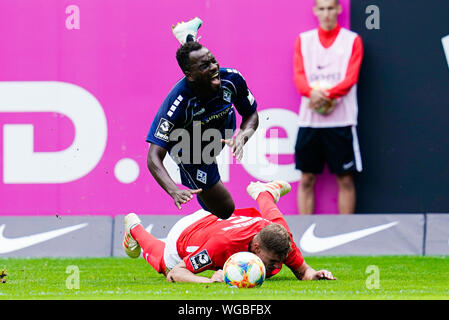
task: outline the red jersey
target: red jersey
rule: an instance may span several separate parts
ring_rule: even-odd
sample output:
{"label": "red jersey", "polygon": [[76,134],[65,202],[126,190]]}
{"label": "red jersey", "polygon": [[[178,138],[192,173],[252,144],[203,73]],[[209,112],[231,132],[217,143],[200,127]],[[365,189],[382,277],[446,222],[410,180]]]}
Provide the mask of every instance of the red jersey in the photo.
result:
{"label": "red jersey", "polygon": [[[207,270],[218,270],[223,268],[225,262],[232,254],[243,251],[249,251],[249,246],[251,241],[258,232],[267,225],[273,223],[278,223],[285,227],[289,233],[292,240],[292,249],[284,262],[290,269],[295,270],[299,268],[305,260],[294,242],[286,221],[281,214],[274,213],[263,216],[259,211],[254,208],[247,208],[245,209],[236,209],[231,217],[226,220],[219,219],[214,215],[209,215],[192,224],[182,232],[177,242],[177,250],[180,257],[185,262],[187,269],[194,273],[198,273]],[[280,269],[267,276],[271,276],[277,273]]]}

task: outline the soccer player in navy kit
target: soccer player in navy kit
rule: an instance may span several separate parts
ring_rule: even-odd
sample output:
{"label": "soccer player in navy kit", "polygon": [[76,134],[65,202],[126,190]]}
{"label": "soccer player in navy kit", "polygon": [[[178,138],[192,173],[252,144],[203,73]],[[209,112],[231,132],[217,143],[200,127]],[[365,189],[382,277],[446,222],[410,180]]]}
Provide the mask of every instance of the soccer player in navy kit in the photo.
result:
{"label": "soccer player in navy kit", "polygon": [[[241,161],[244,145],[258,127],[257,103],[249,90],[243,77],[236,69],[220,68],[218,63],[209,50],[196,41],[196,33],[202,23],[200,19],[196,18],[186,23],[182,23],[173,28],[173,32],[182,45],[177,51],[176,56],[179,65],[185,76],[174,87],[163,102],[151,125],[146,141],[150,143],[147,162],[149,170],[158,183],[174,200],[175,205],[181,210],[181,205],[191,200],[195,193],[204,209],[223,219],[230,217],[236,207],[229,192],[221,181],[215,157],[225,144],[232,148],[233,155]],[[189,189],[180,189],[170,177],[162,163],[168,151],[179,167],[182,184]],[[233,139],[232,134],[236,127],[236,117],[233,104],[242,118],[240,130]],[[179,147],[185,136],[189,139],[188,143]]]}

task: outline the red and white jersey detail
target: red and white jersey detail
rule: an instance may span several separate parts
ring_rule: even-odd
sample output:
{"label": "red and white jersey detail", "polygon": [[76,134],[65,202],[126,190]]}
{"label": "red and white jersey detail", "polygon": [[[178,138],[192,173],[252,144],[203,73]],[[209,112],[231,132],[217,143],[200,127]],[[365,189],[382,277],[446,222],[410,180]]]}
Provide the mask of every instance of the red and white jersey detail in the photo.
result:
{"label": "red and white jersey detail", "polygon": [[[194,273],[198,273],[207,270],[217,270],[222,268],[228,257],[235,253],[243,251],[248,251],[250,242],[253,238],[263,227],[274,222],[282,225],[290,232],[286,223],[283,217],[277,217],[271,221],[261,216],[260,212],[253,208],[246,209],[237,209],[229,219],[225,220],[220,219],[211,214],[202,218],[185,229],[178,238],[177,245],[177,251],[181,259],[185,262],[187,269]],[[284,263],[294,270],[298,269],[302,264],[304,260],[298,248],[293,243],[293,248]],[[273,274],[277,273],[280,270],[276,270]]]}
{"label": "red and white jersey detail", "polygon": [[[299,47],[295,49],[301,51],[295,53],[295,59],[300,61],[295,61],[295,80],[300,90],[303,94],[299,114],[299,126],[304,127],[337,127],[357,125],[358,108],[356,91],[358,87],[356,83],[361,60],[359,49],[362,50],[360,37],[355,33],[347,29],[338,27],[335,39],[329,47],[325,47],[320,39],[320,30],[316,29],[301,33],[298,39]],[[310,87],[313,82],[327,83],[328,87],[326,91],[329,93],[331,98],[336,98],[337,104],[333,112],[328,115],[322,115],[309,108],[309,101]],[[296,74],[298,69],[302,69],[304,81],[300,86],[299,82],[302,76]],[[357,55],[355,58],[353,49],[357,38]],[[341,88],[337,89],[344,85],[348,85],[347,92]],[[351,68],[355,70],[354,72],[348,72]],[[345,93],[342,97],[338,93]],[[350,62],[356,64],[350,66]]]}

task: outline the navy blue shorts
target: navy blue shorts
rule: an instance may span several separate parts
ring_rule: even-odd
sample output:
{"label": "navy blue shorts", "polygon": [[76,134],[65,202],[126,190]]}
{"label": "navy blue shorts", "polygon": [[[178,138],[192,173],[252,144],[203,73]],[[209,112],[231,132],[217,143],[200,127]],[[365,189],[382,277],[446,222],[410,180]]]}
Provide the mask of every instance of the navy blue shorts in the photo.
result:
{"label": "navy blue shorts", "polygon": [[203,189],[203,191],[209,189],[219,182],[220,178],[218,167],[216,163],[208,164],[183,164],[179,164],[181,180],[182,184],[187,187],[191,189]]}
{"label": "navy blue shorts", "polygon": [[[192,164],[188,165],[183,163],[179,164],[181,180],[182,184],[187,187],[191,189],[201,189],[204,191],[212,187],[220,181],[220,177],[217,164],[216,163],[208,164]],[[211,211],[208,208],[197,194],[197,199],[202,208],[207,211]]]}

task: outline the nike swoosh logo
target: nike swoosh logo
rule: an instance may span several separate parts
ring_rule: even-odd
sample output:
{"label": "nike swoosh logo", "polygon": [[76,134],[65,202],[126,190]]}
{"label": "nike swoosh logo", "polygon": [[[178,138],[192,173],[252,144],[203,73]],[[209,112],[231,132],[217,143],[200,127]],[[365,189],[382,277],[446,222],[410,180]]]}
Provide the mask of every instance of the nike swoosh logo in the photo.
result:
{"label": "nike swoosh logo", "polygon": [[344,164],[343,165],[343,169],[346,170],[350,168],[354,165],[354,161],[351,161],[351,162]]}
{"label": "nike swoosh logo", "polygon": [[328,64],[324,65],[317,65],[317,67],[320,71],[321,70],[328,67],[330,65]]}
{"label": "nike swoosh logo", "polygon": [[314,231],[317,223],[312,224],[304,233],[300,240],[300,247],[305,251],[311,253],[316,253],[331,249],[356,240],[392,227],[398,223],[397,221],[386,224],[373,227],[351,232],[333,236],[327,237],[319,237],[315,236]]}
{"label": "nike swoosh logo", "polygon": [[36,244],[41,243],[85,227],[89,224],[87,223],[80,224],[55,230],[50,231],[27,236],[20,237],[14,238],[6,238],[3,234],[6,225],[4,224],[0,226],[0,254],[8,253],[32,246]]}

